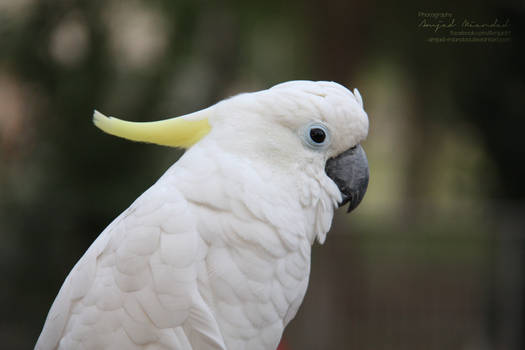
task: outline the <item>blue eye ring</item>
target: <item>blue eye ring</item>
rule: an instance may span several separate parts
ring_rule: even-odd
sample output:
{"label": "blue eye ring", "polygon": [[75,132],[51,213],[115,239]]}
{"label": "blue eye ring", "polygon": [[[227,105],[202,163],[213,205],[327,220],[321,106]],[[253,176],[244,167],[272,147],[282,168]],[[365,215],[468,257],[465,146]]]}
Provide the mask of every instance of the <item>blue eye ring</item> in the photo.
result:
{"label": "blue eye ring", "polygon": [[330,133],[327,127],[323,124],[319,122],[314,122],[307,125],[302,131],[302,137],[305,144],[309,147],[313,149],[323,149],[327,147],[330,143]]}

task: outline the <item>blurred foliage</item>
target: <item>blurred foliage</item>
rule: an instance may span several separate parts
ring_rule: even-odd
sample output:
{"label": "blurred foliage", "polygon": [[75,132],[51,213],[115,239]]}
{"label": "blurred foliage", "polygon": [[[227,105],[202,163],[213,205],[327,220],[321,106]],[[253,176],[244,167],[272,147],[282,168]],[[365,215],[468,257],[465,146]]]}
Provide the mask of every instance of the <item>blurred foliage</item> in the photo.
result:
{"label": "blurred foliage", "polygon": [[[286,332],[291,348],[340,348],[352,345],[357,349],[523,349],[524,305],[523,210],[525,167],[521,166],[525,148],[523,108],[525,97],[523,3],[511,1],[489,3],[444,1],[437,4],[331,1],[246,2],[168,1],[84,1],[8,0],[0,2],[0,255],[0,269],[7,287],[0,289],[0,336],[6,349],[29,348],[36,340],[48,309],[68,271],[105,226],[161,175],[181,154],[176,150],[128,142],[105,135],[92,126],[90,117],[94,108],[130,120],[153,120],[194,111],[236,93],[257,90],[291,79],[330,80],[361,89],[371,124],[370,135],[365,144],[371,167],[370,191],[360,209],[348,217],[339,214],[325,246],[314,248],[311,285],[301,312]],[[512,43],[484,44],[432,44],[424,41],[428,33],[418,28],[418,11],[449,11],[458,16],[486,21],[507,17],[511,22]]]}

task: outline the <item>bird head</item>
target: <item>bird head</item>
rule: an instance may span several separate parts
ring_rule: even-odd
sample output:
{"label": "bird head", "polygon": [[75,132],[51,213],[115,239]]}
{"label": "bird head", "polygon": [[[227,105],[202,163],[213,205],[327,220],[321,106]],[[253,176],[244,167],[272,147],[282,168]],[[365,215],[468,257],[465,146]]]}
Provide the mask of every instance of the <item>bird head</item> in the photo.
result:
{"label": "bird head", "polygon": [[231,154],[257,159],[284,171],[305,171],[315,177],[314,181],[328,183],[332,188],[334,203],[340,206],[349,203],[348,212],[358,206],[366,191],[369,173],[366,155],[360,144],[366,138],[368,131],[368,117],[363,108],[362,98],[356,88],[353,93],[335,82],[290,81],[262,91],[237,95],[200,111],[183,116],[154,122],[130,122],[105,116],[95,110],[94,124],[107,133],[135,141],[148,142],[166,146],[188,148],[207,139],[216,139],[215,144]]}

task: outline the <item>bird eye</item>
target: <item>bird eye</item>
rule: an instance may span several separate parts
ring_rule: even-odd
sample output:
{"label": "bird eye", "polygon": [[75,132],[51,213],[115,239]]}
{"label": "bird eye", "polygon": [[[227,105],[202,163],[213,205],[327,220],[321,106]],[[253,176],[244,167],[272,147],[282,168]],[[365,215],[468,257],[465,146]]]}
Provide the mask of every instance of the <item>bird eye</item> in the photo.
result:
{"label": "bird eye", "polygon": [[311,128],[310,131],[310,137],[314,142],[319,144],[323,143],[326,137],[326,135],[323,129],[319,128]]}
{"label": "bird eye", "polygon": [[330,134],[328,128],[324,125],[320,123],[316,122],[311,124],[310,124],[304,129],[304,133],[303,138],[307,146],[311,148],[318,149],[326,147],[329,143],[330,139]]}

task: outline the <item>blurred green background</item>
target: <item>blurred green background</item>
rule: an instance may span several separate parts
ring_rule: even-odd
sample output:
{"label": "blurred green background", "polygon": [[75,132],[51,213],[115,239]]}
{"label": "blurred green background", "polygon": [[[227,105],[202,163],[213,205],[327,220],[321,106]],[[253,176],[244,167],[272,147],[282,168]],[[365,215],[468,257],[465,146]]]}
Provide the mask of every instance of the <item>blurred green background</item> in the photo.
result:
{"label": "blurred green background", "polygon": [[[442,1],[433,5],[421,5],[416,1],[387,2],[313,1],[216,2],[196,1],[73,1],[1,0],[0,5],[0,269],[3,282],[0,291],[0,335],[2,349],[25,349],[33,347],[52,301],[69,270],[106,225],[148,187],[181,155],[180,151],[151,145],[133,143],[105,135],[91,124],[93,108],[130,120],[144,121],[193,112],[239,92],[261,90],[280,82],[295,79],[332,80],[361,91],[370,120],[370,133],[364,147],[369,156],[371,176],[368,194],[359,208],[349,216],[338,213],[324,246],[314,245],[310,286],[299,314],[284,333],[290,349],[418,349],[525,349],[525,169],[523,165],[525,145],[524,2]],[[482,23],[509,20],[512,40],[504,43],[429,43],[432,31],[421,27],[418,12],[447,12]]]}

